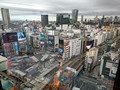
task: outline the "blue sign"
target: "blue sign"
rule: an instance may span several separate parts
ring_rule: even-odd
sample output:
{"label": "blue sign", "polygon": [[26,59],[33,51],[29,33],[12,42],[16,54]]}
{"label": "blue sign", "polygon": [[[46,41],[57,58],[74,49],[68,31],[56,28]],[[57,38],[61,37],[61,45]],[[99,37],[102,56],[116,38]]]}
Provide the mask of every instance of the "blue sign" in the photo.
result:
{"label": "blue sign", "polygon": [[8,59],[12,57],[8,56],[7,59],[8,57]]}
{"label": "blue sign", "polygon": [[40,38],[43,39],[44,39],[44,35],[42,34],[40,34]]}
{"label": "blue sign", "polygon": [[3,25],[3,28],[6,29],[6,27],[7,26]]}
{"label": "blue sign", "polygon": [[85,35],[82,36],[85,37]]}
{"label": "blue sign", "polygon": [[26,40],[26,33],[24,32],[19,32],[17,33],[18,41]]}
{"label": "blue sign", "polygon": [[63,52],[63,50],[61,49],[59,49],[59,52]]}
{"label": "blue sign", "polygon": [[15,50],[18,51],[18,45],[15,45]]}
{"label": "blue sign", "polygon": [[3,53],[0,53],[2,55],[3,57]]}
{"label": "blue sign", "polygon": [[33,32],[36,32],[36,29],[33,29]]}

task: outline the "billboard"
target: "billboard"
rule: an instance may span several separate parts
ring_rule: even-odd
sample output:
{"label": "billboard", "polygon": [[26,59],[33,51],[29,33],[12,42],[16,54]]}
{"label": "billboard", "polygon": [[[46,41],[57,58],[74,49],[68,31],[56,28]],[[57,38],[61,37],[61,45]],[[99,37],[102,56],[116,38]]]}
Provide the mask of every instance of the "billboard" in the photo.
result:
{"label": "billboard", "polygon": [[64,46],[68,46],[69,45],[69,41],[64,40]]}
{"label": "billboard", "polygon": [[40,34],[40,39],[44,39],[44,35],[42,34]]}
{"label": "billboard", "polygon": [[16,42],[15,45],[15,50],[18,51],[18,46]]}
{"label": "billboard", "polygon": [[110,26],[106,26],[106,29],[110,29]]}
{"label": "billboard", "polygon": [[92,62],[92,58],[89,57],[88,59],[88,63],[91,64]]}
{"label": "billboard", "polygon": [[93,47],[94,43],[94,40],[89,40],[91,41],[87,41],[87,43],[86,50],[89,51],[89,49]]}
{"label": "billboard", "polygon": [[62,54],[63,50],[59,48],[59,52],[61,52]]}
{"label": "billboard", "polygon": [[36,32],[39,32],[39,29],[36,29]]}
{"label": "billboard", "polygon": [[3,56],[5,54],[2,52],[0,52],[0,55]]}
{"label": "billboard", "polygon": [[7,33],[8,37],[8,41],[11,42],[17,42],[18,41],[17,37],[17,33]]}
{"label": "billboard", "polygon": [[21,41],[26,40],[26,36],[25,32],[18,32],[17,35],[18,41]]}
{"label": "billboard", "polygon": [[4,33],[2,34],[3,42],[6,43],[13,42],[17,42],[18,41],[17,37],[17,33]]}
{"label": "billboard", "polygon": [[64,40],[59,40],[59,48],[63,48],[64,42]]}
{"label": "billboard", "polygon": [[54,31],[52,30],[48,30],[48,35],[54,35]]}
{"label": "billboard", "polygon": [[8,41],[8,37],[7,33],[2,33],[3,42],[6,43],[10,42]]}
{"label": "billboard", "polygon": [[45,42],[44,41],[40,41],[40,44],[44,44]]}
{"label": "billboard", "polygon": [[48,36],[49,41],[50,40],[54,40],[54,37],[52,36]]}
{"label": "billboard", "polygon": [[36,32],[37,30],[38,29],[33,29],[33,32]]}
{"label": "billboard", "polygon": [[50,45],[54,45],[54,41],[48,41],[49,46]]}

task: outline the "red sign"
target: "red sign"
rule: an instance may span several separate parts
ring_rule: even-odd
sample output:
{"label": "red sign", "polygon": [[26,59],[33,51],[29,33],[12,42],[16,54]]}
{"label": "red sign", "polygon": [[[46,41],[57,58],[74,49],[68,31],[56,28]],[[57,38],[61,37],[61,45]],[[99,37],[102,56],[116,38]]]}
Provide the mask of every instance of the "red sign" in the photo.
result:
{"label": "red sign", "polygon": [[55,45],[58,46],[58,44]]}
{"label": "red sign", "polygon": [[7,24],[6,26],[6,30],[8,28]]}
{"label": "red sign", "polygon": [[64,41],[64,42],[66,45],[67,47],[69,45],[69,41]]}
{"label": "red sign", "polygon": [[37,29],[36,32],[39,32],[39,29]]}
{"label": "red sign", "polygon": [[101,30],[98,30],[98,32],[101,32]]}
{"label": "red sign", "polygon": [[61,62],[63,62],[63,58],[62,57]]}
{"label": "red sign", "polygon": [[5,43],[4,46],[10,46],[10,43]]}

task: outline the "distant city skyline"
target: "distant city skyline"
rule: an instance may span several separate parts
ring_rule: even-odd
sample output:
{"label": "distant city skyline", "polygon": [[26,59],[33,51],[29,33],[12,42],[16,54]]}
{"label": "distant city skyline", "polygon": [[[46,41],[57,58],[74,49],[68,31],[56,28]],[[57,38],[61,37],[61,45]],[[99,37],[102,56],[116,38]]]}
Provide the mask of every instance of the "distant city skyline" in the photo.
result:
{"label": "distant city skyline", "polygon": [[[84,0],[19,0],[21,1],[15,0],[1,0],[0,3],[0,8],[8,8],[10,13],[11,20],[26,20],[24,19],[33,20],[41,20],[41,16],[42,14],[46,14],[49,15],[49,21],[55,21],[56,19],[56,13],[72,13],[72,9],[77,9],[79,10],[79,14],[78,21],[80,21],[81,15],[84,15],[84,18],[93,18],[97,15],[98,16],[106,15],[104,16],[120,16],[119,7],[120,9],[120,1],[118,0],[86,0],[82,1]],[[0,20],[2,20],[1,11],[0,12]]]}

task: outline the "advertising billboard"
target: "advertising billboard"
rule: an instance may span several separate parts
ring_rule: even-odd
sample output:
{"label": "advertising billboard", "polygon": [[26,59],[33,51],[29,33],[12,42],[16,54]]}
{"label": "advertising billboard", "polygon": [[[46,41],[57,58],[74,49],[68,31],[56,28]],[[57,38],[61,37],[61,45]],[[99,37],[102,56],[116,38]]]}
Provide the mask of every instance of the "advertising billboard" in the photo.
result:
{"label": "advertising billboard", "polygon": [[59,48],[63,48],[64,42],[64,40],[59,40]]}
{"label": "advertising billboard", "polygon": [[39,29],[36,29],[36,32],[39,32]]}
{"label": "advertising billboard", "polygon": [[54,31],[52,30],[48,30],[48,35],[54,35]]}
{"label": "advertising billboard", "polygon": [[36,32],[37,30],[38,29],[33,29],[33,32]]}
{"label": "advertising billboard", "polygon": [[44,35],[42,34],[40,34],[40,39],[44,39]]}
{"label": "advertising billboard", "polygon": [[45,42],[44,41],[40,41],[40,44],[44,44]]}
{"label": "advertising billboard", "polygon": [[26,33],[24,32],[18,32],[17,35],[18,41],[21,41],[26,40]]}
{"label": "advertising billboard", "polygon": [[68,46],[69,45],[69,41],[64,40],[64,46]]}
{"label": "advertising billboard", "polygon": [[89,49],[93,47],[94,43],[94,40],[90,40],[92,41],[87,41],[87,43],[86,50],[89,51]]}
{"label": "advertising billboard", "polygon": [[17,33],[4,33],[2,34],[3,42],[6,43],[13,42],[17,42],[18,41],[17,37]]}
{"label": "advertising billboard", "polygon": [[8,37],[8,41],[11,42],[17,42],[18,41],[17,37],[17,33],[7,33]]}
{"label": "advertising billboard", "polygon": [[3,42],[6,43],[8,43],[8,37],[7,33],[2,33]]}
{"label": "advertising billboard", "polygon": [[59,52],[63,52],[63,50],[59,48]]}
{"label": "advertising billboard", "polygon": [[54,45],[54,41],[48,41],[49,46],[50,45]]}
{"label": "advertising billboard", "polygon": [[50,40],[54,40],[54,37],[52,36],[48,36],[49,41]]}

